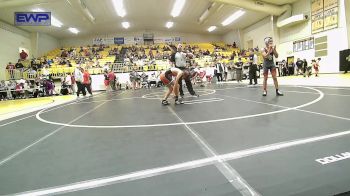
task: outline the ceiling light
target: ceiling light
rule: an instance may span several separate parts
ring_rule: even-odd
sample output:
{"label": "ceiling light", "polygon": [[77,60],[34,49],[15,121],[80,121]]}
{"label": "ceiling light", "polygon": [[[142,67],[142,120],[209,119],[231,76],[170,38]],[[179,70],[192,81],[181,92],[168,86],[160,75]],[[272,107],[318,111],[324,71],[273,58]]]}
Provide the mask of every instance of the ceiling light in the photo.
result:
{"label": "ceiling light", "polygon": [[128,29],[130,27],[130,23],[128,22],[122,22],[122,24],[123,28]]}
{"label": "ceiling light", "polygon": [[239,10],[233,14],[226,19],[221,23],[223,26],[226,26],[230,24],[234,21],[238,19],[240,17],[245,14],[245,11],[241,10]]}
{"label": "ceiling light", "polygon": [[[51,15],[51,26],[60,27],[62,27],[63,24],[58,19]],[[45,12],[45,11],[39,8],[31,10],[34,12]]]}
{"label": "ceiling light", "polygon": [[172,10],[171,13],[172,16],[175,17],[179,16],[183,8],[186,1],[187,0],[176,0],[175,2]]}
{"label": "ceiling light", "polygon": [[174,22],[173,24],[173,22],[168,22],[167,21],[166,26],[168,29],[172,27],[173,27]]}
{"label": "ceiling light", "polygon": [[68,30],[73,33],[76,34],[80,33],[79,32],[79,30],[75,28],[70,27]]}
{"label": "ceiling light", "polygon": [[212,26],[208,28],[208,32],[210,32],[214,31],[217,27],[216,26]]}
{"label": "ceiling light", "polygon": [[124,8],[123,1],[124,0],[112,0],[113,5],[117,13],[120,17],[124,17],[126,14],[126,12]]}

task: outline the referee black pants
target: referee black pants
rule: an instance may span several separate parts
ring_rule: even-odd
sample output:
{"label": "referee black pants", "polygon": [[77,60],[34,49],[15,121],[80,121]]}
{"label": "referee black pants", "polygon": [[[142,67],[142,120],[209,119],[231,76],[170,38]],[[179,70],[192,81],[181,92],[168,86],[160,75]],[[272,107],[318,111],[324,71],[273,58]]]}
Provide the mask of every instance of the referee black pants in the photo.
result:
{"label": "referee black pants", "polygon": [[[192,82],[191,84],[191,79],[190,77],[185,80],[186,86],[188,90],[191,95],[195,95],[196,94],[194,90],[193,89]],[[184,94],[182,86],[182,80],[179,80],[179,90],[180,96],[184,96]],[[176,67],[179,69],[183,71],[190,71],[187,68],[183,67]]]}
{"label": "referee black pants", "polygon": [[86,95],[85,86],[80,82],[76,81],[77,87],[77,94],[78,98],[81,92],[84,96]]}

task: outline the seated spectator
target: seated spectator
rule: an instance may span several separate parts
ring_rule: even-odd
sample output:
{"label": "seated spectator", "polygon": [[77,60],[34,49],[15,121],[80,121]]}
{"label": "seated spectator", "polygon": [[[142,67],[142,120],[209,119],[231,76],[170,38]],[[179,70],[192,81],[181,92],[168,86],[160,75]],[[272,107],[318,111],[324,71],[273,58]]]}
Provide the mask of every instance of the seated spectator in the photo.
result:
{"label": "seated spectator", "polygon": [[72,78],[70,73],[68,73],[64,79],[64,83],[67,89],[68,89],[68,93],[73,94],[72,82]]}
{"label": "seated spectator", "polygon": [[23,85],[22,83],[17,83],[16,81],[15,92],[15,98],[22,98],[20,99],[24,98],[24,94]]}
{"label": "seated spectator", "polygon": [[45,92],[47,96],[51,96],[58,93],[55,92],[55,86],[53,81],[51,80],[45,80],[44,83],[45,88]]}
{"label": "seated spectator", "polygon": [[20,54],[20,59],[22,60],[26,60],[28,56],[28,55],[23,49],[22,52]]}
{"label": "seated spectator", "polygon": [[6,84],[4,80],[3,79],[0,83],[0,100],[2,101],[7,100],[7,88]]}
{"label": "seated spectator", "polygon": [[25,99],[29,98],[29,94],[33,94],[34,90],[34,87],[28,79],[27,81],[25,81],[24,85],[23,83],[24,98],[27,98]]}

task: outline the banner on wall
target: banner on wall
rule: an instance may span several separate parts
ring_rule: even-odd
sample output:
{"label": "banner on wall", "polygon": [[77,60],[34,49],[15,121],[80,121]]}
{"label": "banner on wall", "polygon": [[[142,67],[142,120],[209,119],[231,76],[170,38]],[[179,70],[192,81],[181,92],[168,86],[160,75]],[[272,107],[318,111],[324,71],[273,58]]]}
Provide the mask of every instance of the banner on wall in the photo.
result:
{"label": "banner on wall", "polygon": [[114,44],[119,44],[117,45],[124,44],[124,37],[114,37]]}
{"label": "banner on wall", "polygon": [[[140,44],[144,44],[144,40],[143,37],[139,36],[141,37],[118,37],[102,38],[98,37],[93,39],[93,41],[92,41],[94,45],[99,45],[103,44],[107,45],[118,44],[125,44],[129,45]],[[154,43],[158,44],[165,43],[172,43],[181,42],[181,37],[158,37],[154,38]]]}
{"label": "banner on wall", "polygon": [[318,14],[322,12],[323,12],[324,4],[324,0],[312,0],[311,11],[312,15]]}
{"label": "banner on wall", "polygon": [[124,37],[124,43],[128,45],[132,45],[135,44],[134,37]]}
{"label": "banner on wall", "polygon": [[330,29],[337,28],[338,26],[338,7],[334,7],[329,9],[324,12],[324,30],[328,30]]}
{"label": "banner on wall", "polygon": [[339,27],[338,26],[338,0],[312,0],[311,9],[311,14],[312,32],[313,34]]}
{"label": "banner on wall", "polygon": [[93,41],[94,46],[95,45],[99,45],[103,44],[103,38],[94,38]]}
{"label": "banner on wall", "polygon": [[103,44],[106,45],[110,45],[114,44],[114,38],[94,38],[93,40],[93,44],[95,45],[99,45]]}
{"label": "banner on wall", "polygon": [[144,42],[143,37],[134,37],[134,43],[137,44],[143,44]]}
{"label": "banner on wall", "polygon": [[154,38],[154,43],[158,43],[157,44],[161,43],[165,43],[169,44],[172,43],[181,42],[181,38],[179,37],[158,37]]}
{"label": "banner on wall", "polygon": [[321,13],[320,13],[313,15],[312,16],[312,33],[314,34],[320,32],[322,32],[324,29],[324,16],[322,11]]}
{"label": "banner on wall", "polygon": [[338,7],[338,0],[324,0],[324,10],[328,10],[335,7]]}

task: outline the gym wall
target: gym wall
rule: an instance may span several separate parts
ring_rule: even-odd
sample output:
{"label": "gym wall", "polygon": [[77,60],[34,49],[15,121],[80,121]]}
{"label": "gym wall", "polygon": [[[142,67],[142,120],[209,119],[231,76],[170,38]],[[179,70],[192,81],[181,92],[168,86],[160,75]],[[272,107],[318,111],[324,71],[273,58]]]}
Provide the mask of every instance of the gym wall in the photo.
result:
{"label": "gym wall", "polygon": [[0,47],[0,80],[5,78],[5,68],[6,66],[9,62],[16,63],[19,58],[19,48],[24,48],[28,50],[30,55],[31,45],[30,33],[27,32],[19,29],[7,24],[0,21],[0,38],[1,42]]}
{"label": "gym wall", "polygon": [[[300,58],[305,59],[309,62],[316,57],[317,52],[315,49],[306,50],[299,52],[293,52],[293,41],[295,41],[311,37],[317,38],[326,37],[327,41],[322,44],[326,44],[327,56],[318,56],[323,59],[320,64],[321,65],[320,72],[325,73],[335,73],[339,72],[339,51],[343,50],[348,48],[348,41],[346,24],[344,0],[339,0],[339,27],[335,29],[330,30],[315,34],[311,34],[311,20],[309,20],[305,23],[303,23],[293,26],[285,28],[280,28],[280,43],[278,47],[279,48],[280,56],[279,60],[285,59],[289,56],[294,56],[295,59]],[[300,0],[292,5],[292,11],[293,15],[304,13],[308,14],[310,17],[311,4],[311,0]]]}
{"label": "gym wall", "polygon": [[253,47],[259,46],[257,47],[261,48],[265,47],[264,40],[264,38],[269,36],[271,37],[273,36],[272,21],[270,15],[262,20],[256,23],[249,27],[242,30],[243,37],[242,39],[243,45],[245,49],[249,48],[248,43],[248,41],[252,40],[253,42]]}
{"label": "gym wall", "polygon": [[240,48],[242,46],[241,43],[241,38],[242,38],[240,34],[241,34],[241,31],[239,30],[233,30],[229,32],[224,35],[223,34],[222,40],[227,44],[233,44],[233,42],[236,42],[237,47]]}
{"label": "gym wall", "polygon": [[103,38],[108,37],[126,37],[141,36],[141,38],[144,33],[153,33],[155,37],[167,37],[172,36],[181,37],[181,42],[194,43],[216,42],[220,42],[222,41],[222,37],[218,35],[196,34],[190,33],[186,33],[167,31],[139,31],[135,32],[128,32],[122,33],[95,35],[83,36],[79,36],[79,35],[61,40],[60,43],[63,47],[78,46],[91,45],[94,38],[99,37]]}

